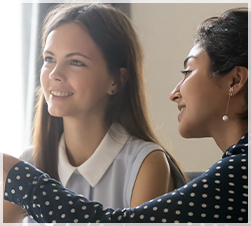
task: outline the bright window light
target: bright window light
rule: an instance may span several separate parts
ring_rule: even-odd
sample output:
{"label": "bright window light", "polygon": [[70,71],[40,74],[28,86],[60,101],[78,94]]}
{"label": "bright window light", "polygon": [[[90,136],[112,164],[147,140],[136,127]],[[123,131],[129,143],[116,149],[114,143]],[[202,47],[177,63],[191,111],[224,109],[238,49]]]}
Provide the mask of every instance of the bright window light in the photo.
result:
{"label": "bright window light", "polygon": [[23,100],[22,80],[21,55],[21,3],[13,3],[15,4],[4,3],[0,16],[1,33],[0,38],[1,47],[0,62],[1,83],[0,96],[0,125],[1,130],[0,134],[1,140],[1,148],[0,152],[8,153],[18,158],[22,153],[22,144]]}

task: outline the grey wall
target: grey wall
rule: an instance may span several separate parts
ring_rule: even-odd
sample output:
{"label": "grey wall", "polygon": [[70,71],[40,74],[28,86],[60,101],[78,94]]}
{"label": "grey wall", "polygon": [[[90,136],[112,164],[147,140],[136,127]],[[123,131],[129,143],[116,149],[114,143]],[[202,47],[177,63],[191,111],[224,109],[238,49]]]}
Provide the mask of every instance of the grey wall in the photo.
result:
{"label": "grey wall", "polygon": [[180,163],[185,171],[204,171],[220,158],[223,154],[211,138],[202,139],[191,139],[187,140],[181,137],[178,132],[178,122],[177,118],[178,112],[177,105],[173,103],[169,100],[169,94],[180,80],[182,76],[180,72],[183,68],[183,62],[190,51],[197,26],[205,19],[212,16],[216,16],[230,8],[247,6],[247,4],[211,3],[212,4],[199,3],[195,4],[190,3],[186,4],[182,3],[131,3],[131,17],[142,42],[145,54],[145,71],[146,85],[150,115],[156,132],[161,141]]}

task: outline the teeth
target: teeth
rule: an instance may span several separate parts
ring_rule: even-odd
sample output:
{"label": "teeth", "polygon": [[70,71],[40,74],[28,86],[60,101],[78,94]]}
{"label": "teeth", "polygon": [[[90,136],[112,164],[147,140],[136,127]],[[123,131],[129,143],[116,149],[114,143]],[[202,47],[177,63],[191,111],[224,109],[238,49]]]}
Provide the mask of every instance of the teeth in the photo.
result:
{"label": "teeth", "polygon": [[181,110],[181,112],[186,108],[184,107],[182,107]]}
{"label": "teeth", "polygon": [[55,96],[70,96],[74,93],[69,92],[65,92],[55,91],[51,91],[51,95],[52,94]]}

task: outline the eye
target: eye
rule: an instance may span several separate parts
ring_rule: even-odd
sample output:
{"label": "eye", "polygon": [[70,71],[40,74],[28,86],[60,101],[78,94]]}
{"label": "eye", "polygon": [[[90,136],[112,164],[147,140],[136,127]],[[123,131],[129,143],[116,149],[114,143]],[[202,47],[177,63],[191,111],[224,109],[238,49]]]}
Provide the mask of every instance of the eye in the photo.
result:
{"label": "eye", "polygon": [[44,57],[44,62],[51,63],[56,61],[51,57]]}
{"label": "eye", "polygon": [[71,60],[70,65],[72,65],[80,67],[82,66],[86,66],[82,61],[76,60]]}
{"label": "eye", "polygon": [[185,71],[181,71],[181,72],[185,77],[189,75],[192,71],[188,70],[183,70]]}

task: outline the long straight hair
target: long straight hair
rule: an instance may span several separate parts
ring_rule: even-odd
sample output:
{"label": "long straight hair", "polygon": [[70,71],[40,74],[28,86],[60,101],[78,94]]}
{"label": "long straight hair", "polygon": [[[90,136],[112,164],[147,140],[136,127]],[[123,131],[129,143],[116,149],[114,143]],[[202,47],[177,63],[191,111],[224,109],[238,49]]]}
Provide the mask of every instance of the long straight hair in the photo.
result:
{"label": "long straight hair", "polygon": [[[106,118],[110,123],[116,122],[120,124],[131,134],[146,141],[150,141],[160,145],[150,126],[147,112],[143,74],[143,55],[142,48],[134,29],[128,17],[119,10],[109,5],[105,5],[100,3],[92,4],[61,4],[57,6],[48,13],[44,21],[42,39],[42,49],[44,48],[47,36],[55,28],[63,24],[72,22],[84,27],[88,30],[90,36],[99,47],[107,63],[108,69],[118,85],[118,92],[111,96],[107,109]],[[51,116],[48,111],[43,92],[40,88],[34,121],[33,139],[35,164],[40,169],[49,174],[52,178],[59,179],[57,166],[58,164],[58,144],[63,131],[63,118]],[[120,74],[120,68],[124,67],[127,71],[127,80],[123,79]],[[183,176],[184,175],[174,158],[168,154]]]}

